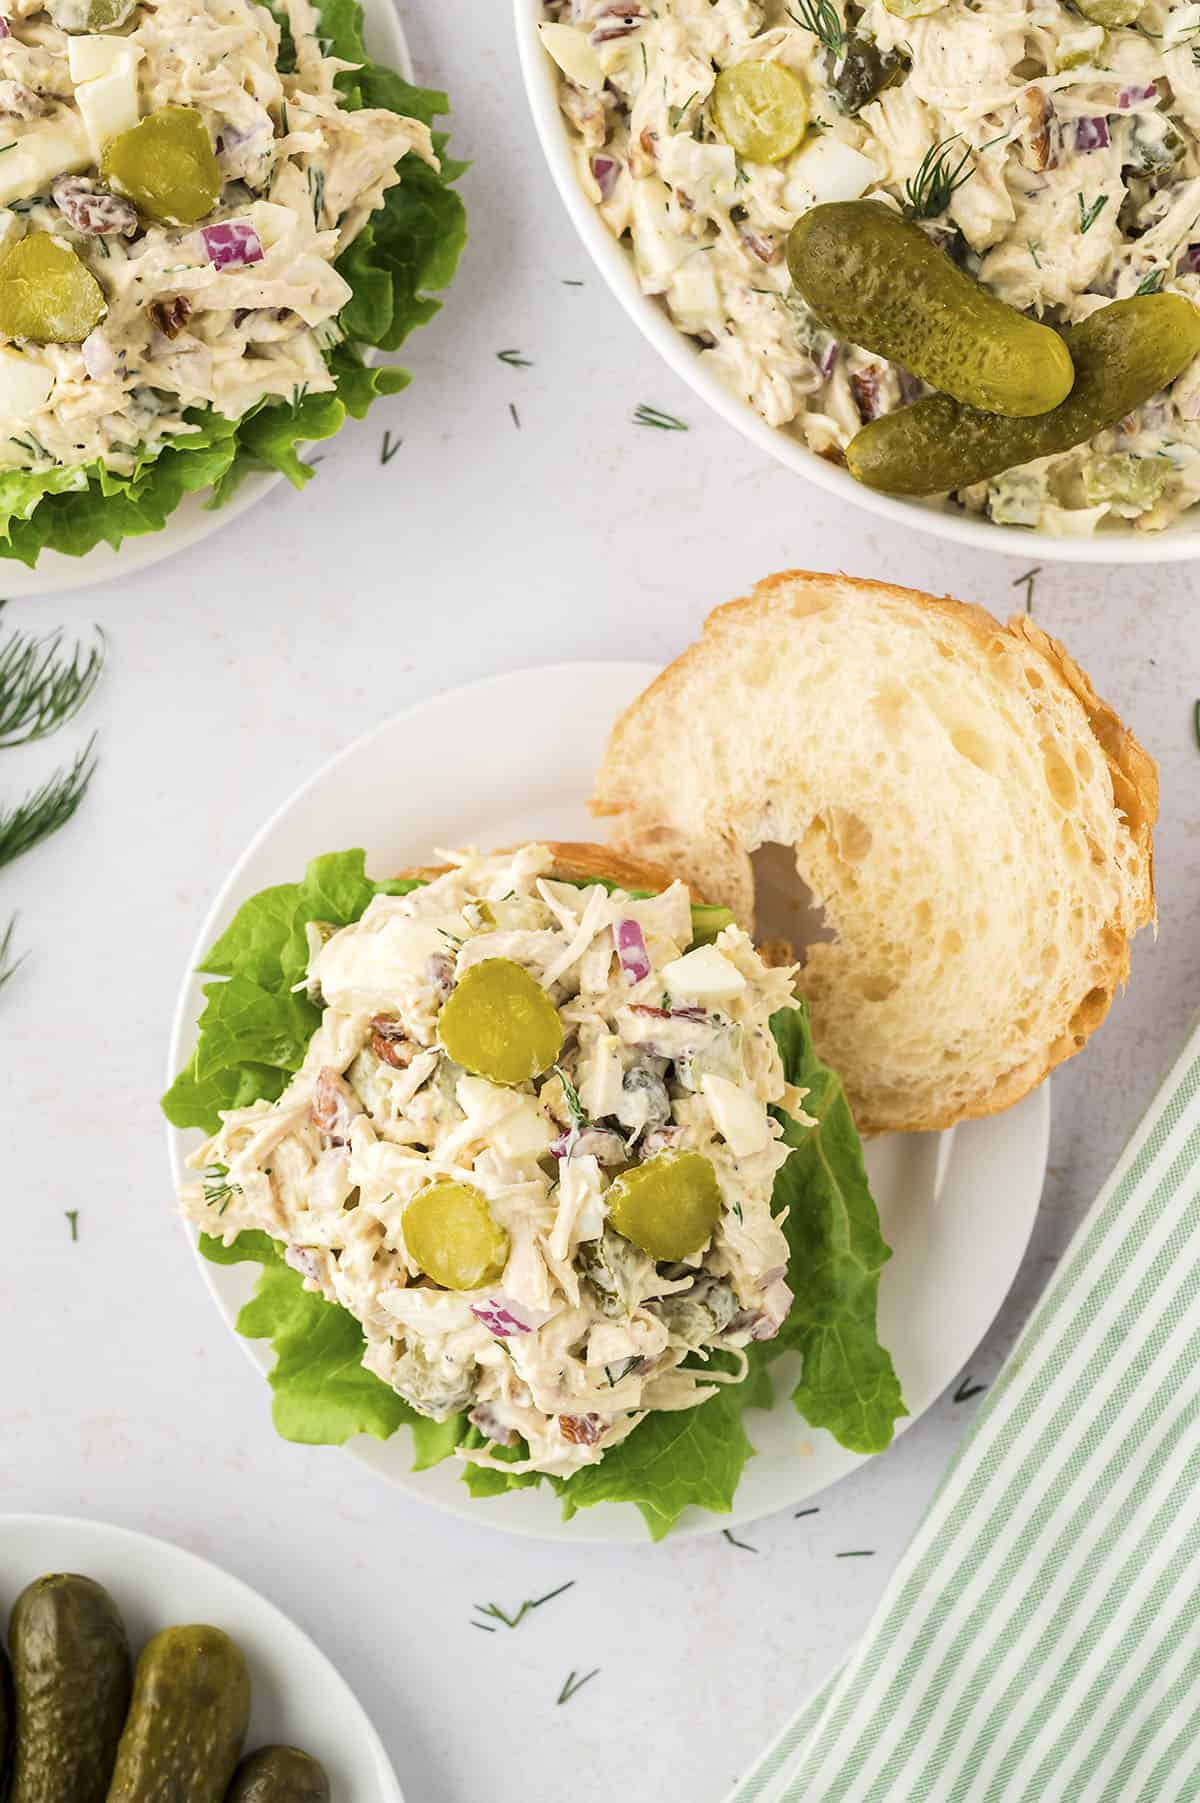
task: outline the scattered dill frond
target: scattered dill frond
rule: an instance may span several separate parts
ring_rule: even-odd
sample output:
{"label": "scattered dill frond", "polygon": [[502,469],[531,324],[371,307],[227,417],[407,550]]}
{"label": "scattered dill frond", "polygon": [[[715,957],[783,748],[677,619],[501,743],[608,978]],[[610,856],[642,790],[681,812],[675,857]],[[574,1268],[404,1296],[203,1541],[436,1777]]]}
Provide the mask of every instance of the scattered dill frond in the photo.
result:
{"label": "scattered dill frond", "polygon": [[79,1211],[75,1209],[63,1211],[69,1225],[72,1242],[78,1242],[78,1225]]}
{"label": "scattered dill frond", "polygon": [[1014,580],[1010,586],[1017,587],[1024,586],[1026,591],[1025,604],[1025,610],[1027,614],[1032,613],[1034,586],[1035,579],[1042,573],[1041,566],[1036,566]]}
{"label": "scattered dill frond", "polygon": [[[554,1590],[535,1599],[526,1600],[511,1615],[497,1604],[475,1605],[476,1612],[511,1629],[515,1629],[529,1613],[561,1595],[573,1586],[575,1580],[570,1580]],[[473,1622],[473,1626],[483,1626],[483,1623]]]}
{"label": "scattered dill frond", "polygon": [[10,919],[0,938],[0,990],[9,981],[24,960],[26,952],[17,957],[13,957],[13,940],[18,917],[15,913]]}
{"label": "scattered dill frond", "polygon": [[676,131],[697,97],[699,91],[695,89],[681,105],[668,107],[668,123],[671,130]]}
{"label": "scattered dill frond", "polygon": [[671,431],[685,431],[689,429],[688,425],[680,419],[646,403],[639,403],[633,415],[633,421],[638,425]]}
{"label": "scattered dill frond", "polygon": [[722,1533],[727,1542],[738,1549],[757,1554],[759,1549],[743,1541],[736,1538],[730,1529],[724,1529]]}
{"label": "scattered dill frond", "polygon": [[82,800],[95,769],[94,735],[69,768],[57,772],[13,808],[0,808],[0,869],[60,829],[73,815]]}
{"label": "scattered dill frond", "polygon": [[390,430],[385,430],[382,443],[380,461],[382,466],[386,466],[402,447],[403,439],[398,437],[393,444]]}
{"label": "scattered dill frond", "polygon": [[587,1683],[599,1673],[600,1668],[596,1668],[580,1677],[573,1669],[565,1681],[555,1702],[560,1705],[566,1703]]}
{"label": "scattered dill frond", "polygon": [[103,634],[87,652],[77,643],[68,656],[62,649],[62,631],[43,637],[14,630],[0,646],[0,748],[9,748],[46,738],[68,722],[88,700],[99,678],[106,657]]}
{"label": "scattered dill frond", "polygon": [[215,1207],[219,1215],[223,1215],[233,1197],[242,1193],[242,1186],[229,1180],[229,1166],[219,1163],[206,1166],[202,1173],[202,1186],[204,1203],[211,1208]]}
{"label": "scattered dill frond", "polygon": [[905,182],[905,214],[912,219],[933,219],[945,212],[954,194],[974,173],[972,146],[966,145],[956,162],[951,148],[960,138],[962,134],[955,134],[935,144],[926,154],[914,175]]}
{"label": "scattered dill frond", "polygon": [[514,425],[519,431],[521,428],[521,422],[515,403],[509,402],[509,411]]}
{"label": "scattered dill frond", "polygon": [[1042,266],[1038,253],[1040,246],[1040,240],[1027,239],[1026,242],[1029,253],[1036,267],[1040,270]]}
{"label": "scattered dill frond", "polygon": [[588,1118],[576,1088],[561,1066],[556,1064],[553,1068],[559,1079],[563,1089],[566,1105],[570,1114],[573,1127],[578,1130],[588,1125]]}
{"label": "scattered dill frond", "polygon": [[1153,294],[1161,291],[1166,277],[1166,271],[1161,268],[1151,270],[1144,275],[1134,291],[1135,295]]}
{"label": "scattered dill frond", "polygon": [[527,368],[532,366],[531,360],[524,357],[518,349],[501,349],[496,354],[498,359],[510,367],[517,368]]}
{"label": "scattered dill frond", "polygon": [[839,57],[845,48],[846,32],[842,19],[832,0],[792,0],[786,9],[788,15],[795,23],[815,36],[829,54],[835,58]]}

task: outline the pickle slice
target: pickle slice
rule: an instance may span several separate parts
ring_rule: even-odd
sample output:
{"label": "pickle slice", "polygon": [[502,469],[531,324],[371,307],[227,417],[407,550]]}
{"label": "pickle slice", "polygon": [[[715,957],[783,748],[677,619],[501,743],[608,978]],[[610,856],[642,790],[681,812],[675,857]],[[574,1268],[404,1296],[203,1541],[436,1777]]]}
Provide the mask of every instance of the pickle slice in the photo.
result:
{"label": "pickle slice", "polygon": [[81,344],[106,313],[106,303],[102,288],[72,247],[46,232],[34,232],[20,240],[0,257],[0,334],[7,338],[28,340],[37,343]]}
{"label": "pickle slice", "polygon": [[502,1277],[509,1253],[509,1236],[493,1217],[483,1194],[472,1186],[441,1177],[419,1191],[403,1212],[404,1245],[420,1270],[436,1284],[450,1290],[474,1290],[496,1282]]}
{"label": "pickle slice", "polygon": [[803,139],[809,123],[809,100],[804,81],[791,70],[775,62],[753,61],[730,66],[719,73],[713,89],[712,108],[717,128],[739,156],[756,163],[774,163],[789,155]]}
{"label": "pickle slice", "polygon": [[692,1256],[711,1237],[721,1213],[722,1200],[714,1166],[709,1159],[696,1152],[666,1150],[615,1179],[607,1194],[610,1221],[617,1231],[656,1260],[673,1261]]}

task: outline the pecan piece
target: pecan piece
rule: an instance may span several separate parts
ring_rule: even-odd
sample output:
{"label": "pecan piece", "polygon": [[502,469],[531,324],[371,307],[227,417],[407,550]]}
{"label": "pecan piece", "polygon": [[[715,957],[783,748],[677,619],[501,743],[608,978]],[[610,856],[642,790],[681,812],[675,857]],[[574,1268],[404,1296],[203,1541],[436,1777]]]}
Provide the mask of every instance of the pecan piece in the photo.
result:
{"label": "pecan piece", "polygon": [[67,176],[54,183],[51,190],[52,199],[74,230],[85,236],[103,236],[117,233],[131,237],[137,232],[139,223],[136,208],[127,200],[116,195],[98,182],[77,176]]}
{"label": "pecan piece", "polygon": [[173,340],[179,336],[191,315],[192,310],[191,303],[183,296],[176,296],[151,302],[147,309],[153,322],[167,338]]}
{"label": "pecan piece", "polygon": [[1057,166],[1060,134],[1052,104],[1041,88],[1034,87],[1023,92],[1018,98],[1015,109],[1020,119],[1023,115],[1024,124],[1018,155],[1023,166],[1032,171],[1040,172]]}
{"label": "pecan piece", "polygon": [[352,1120],[364,1112],[357,1098],[338,1072],[331,1067],[322,1067],[318,1073],[310,1106],[311,1119],[322,1135],[334,1147],[344,1146],[348,1142]]}
{"label": "pecan piece", "polygon": [[393,1068],[401,1070],[408,1068],[417,1052],[417,1046],[408,1036],[401,1022],[394,1017],[376,1016],[370,1023],[369,1047],[376,1057]]}
{"label": "pecan piece", "polygon": [[590,1446],[595,1444],[599,1441],[603,1427],[602,1418],[592,1412],[582,1416],[577,1416],[565,1414],[558,1416],[559,1431],[565,1439],[574,1444]]}

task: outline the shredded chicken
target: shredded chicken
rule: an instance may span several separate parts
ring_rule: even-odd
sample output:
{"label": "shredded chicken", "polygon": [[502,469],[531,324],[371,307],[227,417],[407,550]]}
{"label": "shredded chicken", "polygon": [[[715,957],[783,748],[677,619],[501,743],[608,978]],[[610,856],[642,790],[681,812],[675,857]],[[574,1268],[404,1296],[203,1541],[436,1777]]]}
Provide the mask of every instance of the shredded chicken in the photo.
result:
{"label": "shredded chicken", "polygon": [[[465,1411],[486,1440],[463,1453],[480,1463],[523,1441],[520,1469],[562,1475],[598,1461],[651,1411],[694,1407],[745,1371],[744,1346],[777,1333],[790,1305],[787,1241],[771,1206],[775,1176],[788,1155],[768,1105],[788,1105],[799,1120],[800,1092],[788,1088],[769,1023],[776,1010],[794,1006],[790,971],[766,967],[742,930],[728,926],[711,946],[690,953],[692,914],[683,884],[647,900],[550,879],[551,853],[538,845],[510,855],[451,854],[451,871],[405,896],[377,896],[355,926],[311,933],[309,985],[325,1006],[302,1067],[278,1101],[232,1110],[190,1163],[204,1175],[180,1194],[186,1217],[229,1241],[252,1227],[278,1238],[307,1286],[354,1313],[366,1333],[365,1365],[421,1412],[438,1419]],[[438,1012],[464,973],[497,956],[521,963],[555,1005],[564,1034],[558,1063],[534,1081],[504,1088],[454,1064],[439,1041]],[[607,1199],[614,1177],[665,1151],[698,1153],[711,1163],[721,1198],[710,1240],[681,1261],[657,1261],[613,1228]],[[501,1278],[483,1288],[453,1291],[433,1283],[405,1241],[406,1209],[439,1178],[474,1187],[508,1246]],[[631,973],[617,955],[619,925],[645,943],[645,974]]]}

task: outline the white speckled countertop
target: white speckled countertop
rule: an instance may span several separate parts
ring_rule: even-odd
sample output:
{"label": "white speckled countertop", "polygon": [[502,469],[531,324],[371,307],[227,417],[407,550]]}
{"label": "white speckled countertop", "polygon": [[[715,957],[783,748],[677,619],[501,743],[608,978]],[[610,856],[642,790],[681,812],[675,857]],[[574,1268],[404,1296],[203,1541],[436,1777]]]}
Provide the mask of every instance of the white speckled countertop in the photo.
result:
{"label": "white speckled countertop", "polygon": [[[976,1405],[947,1395],[885,1458],[819,1499],[818,1513],[766,1519],[741,1536],[641,1549],[544,1547],[470,1527],[405,1500],[339,1454],[288,1447],[270,1433],[265,1390],[214,1312],[175,1223],[157,1104],[170,1011],[189,948],[216,885],[260,822],[309,770],[374,722],[424,695],[494,671],[591,656],[668,659],[692,636],[705,610],[778,567],[839,568],[954,593],[1003,613],[1024,604],[1023,561],[950,550],[924,535],[883,529],[762,460],[663,370],[586,263],[543,168],[525,112],[503,0],[407,0],[406,22],[420,78],[450,87],[474,238],[445,312],[408,347],[414,386],[335,442],[304,499],[278,491],[202,547],[134,579],[7,610],[15,625],[103,625],[112,645],[105,683],[73,737],[99,727],[102,763],[86,805],[69,829],[0,876],[0,922],[16,908],[29,958],[0,1001],[4,1254],[0,1326],[0,1507],[95,1515],[167,1536],[223,1563],[287,1608],[339,1664],[382,1730],[411,1803],[612,1803],[712,1803],[858,1633]],[[1200,690],[1200,574],[1184,567],[1080,572],[1049,565],[1036,582],[1032,604],[1162,761],[1164,820],[1158,839],[1161,928],[1136,946],[1131,987],[1086,1055],[1056,1077],[1051,1167],[1043,1210],[1017,1287],[959,1389],[987,1383],[1200,1004],[1200,755],[1192,715]],[[517,1605],[571,1580],[575,1586],[510,1632],[473,1629],[473,1604]],[[63,738],[7,760],[5,800],[62,758]],[[629,416],[643,400],[685,418],[688,434],[638,430]],[[599,1673],[563,1707],[554,1701],[569,1671]],[[404,442],[389,464],[379,458],[385,427]],[[532,368],[497,361],[517,346]]]}

